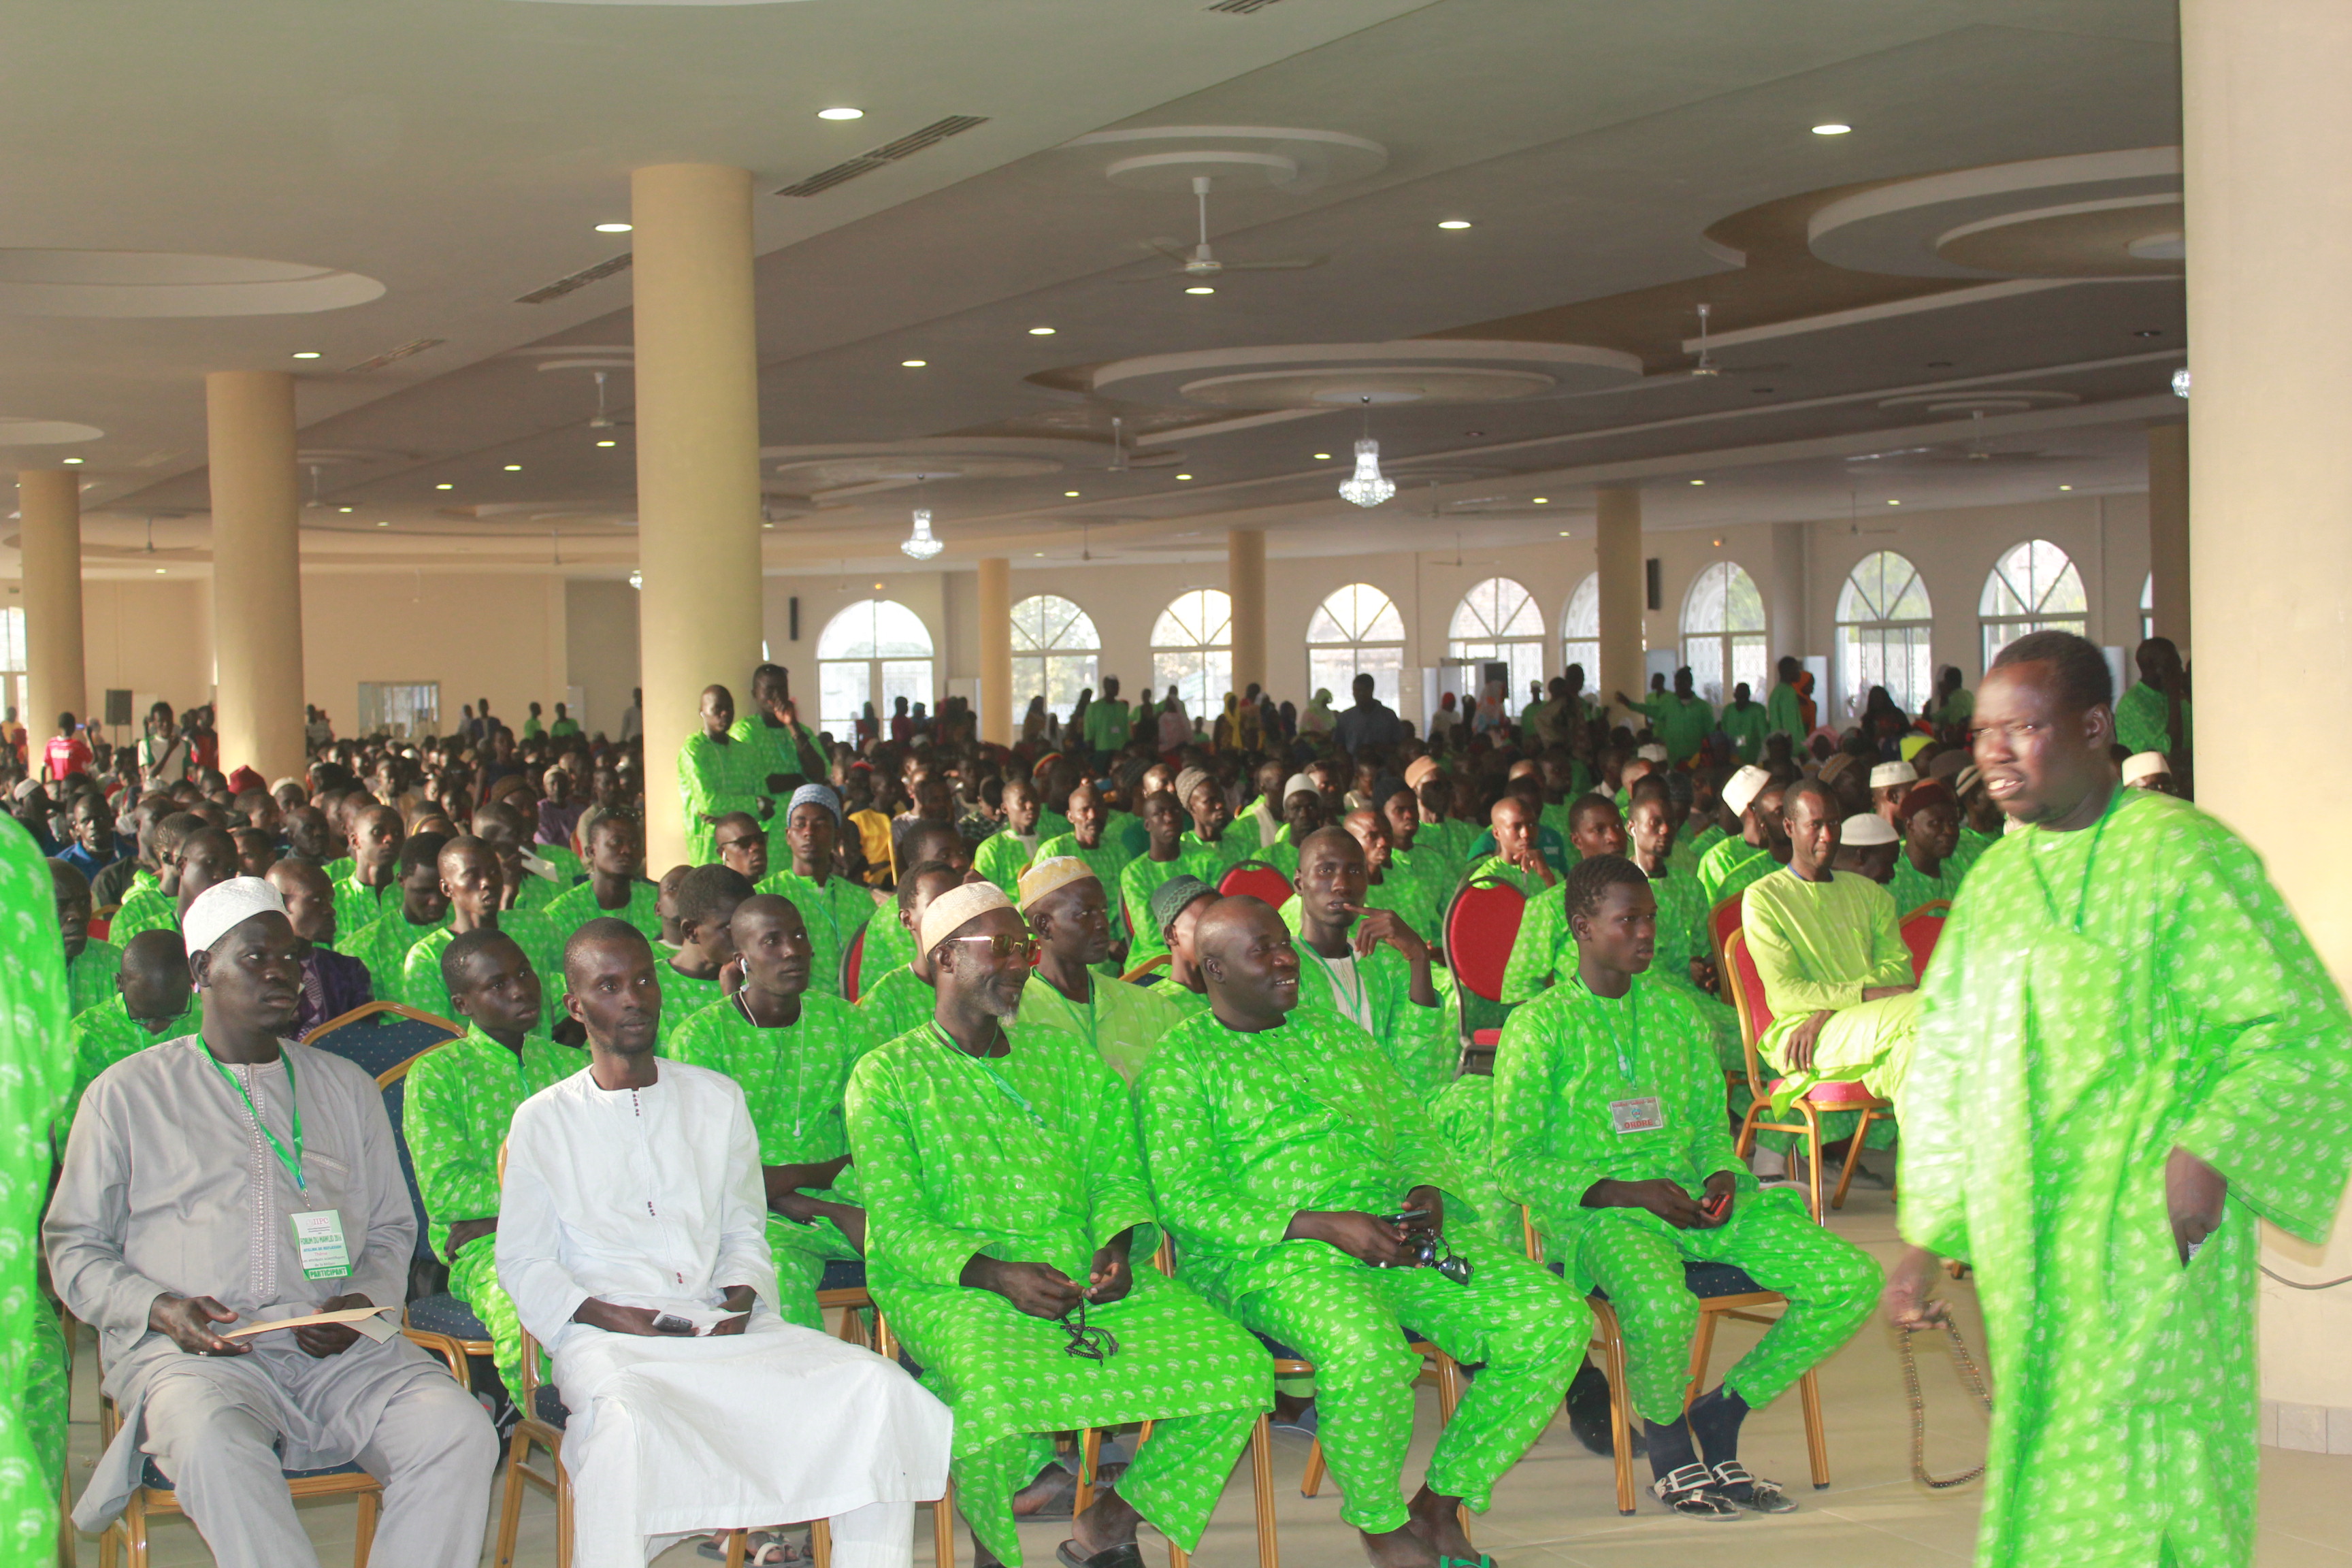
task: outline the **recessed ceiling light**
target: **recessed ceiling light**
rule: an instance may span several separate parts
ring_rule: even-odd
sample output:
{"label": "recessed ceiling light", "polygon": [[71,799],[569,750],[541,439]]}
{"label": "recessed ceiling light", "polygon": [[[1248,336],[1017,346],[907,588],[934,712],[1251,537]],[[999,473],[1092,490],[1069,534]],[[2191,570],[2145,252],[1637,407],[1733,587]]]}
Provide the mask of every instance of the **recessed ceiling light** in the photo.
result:
{"label": "recessed ceiling light", "polygon": [[1440,220],[1436,226],[1443,230],[1465,230],[1474,226],[1468,220],[1455,219]]}
{"label": "recessed ceiling light", "polygon": [[918,358],[900,361],[902,367],[908,368],[924,368],[929,363],[925,360]]}
{"label": "recessed ceiling light", "polygon": [[772,530],[775,526],[772,521],[763,521],[762,526],[763,530]]}
{"label": "recessed ceiling light", "polygon": [[454,485],[450,483],[440,483],[436,485],[436,489],[445,491],[449,490],[454,489]]}
{"label": "recessed ceiling light", "polygon": [[347,506],[337,508],[338,512],[347,514],[352,512],[356,509]]}
{"label": "recessed ceiling light", "polygon": [[1183,481],[1189,481],[1194,477],[1188,473],[1180,473],[1173,476],[1177,480]]}
{"label": "recessed ceiling light", "polygon": [[1570,537],[1570,535],[1569,531],[1559,531],[1558,537]]}
{"label": "recessed ceiling light", "polygon": [[2071,491],[2074,487],[2070,484],[2062,484],[2057,487],[2060,491]]}
{"label": "recessed ceiling light", "polygon": [[503,466],[505,471],[513,472],[520,471],[521,465],[510,464]]}
{"label": "recessed ceiling light", "polygon": [[1331,460],[1332,454],[1326,452],[1314,453],[1315,459],[1320,461]]}
{"label": "recessed ceiling light", "polygon": [[1029,335],[1043,336],[1055,335],[1055,329],[1049,326],[1038,326],[1028,329]]}
{"label": "recessed ceiling light", "polygon": [[1539,505],[1548,504],[1549,500],[1548,497],[1538,497],[1532,498],[1532,504]]}
{"label": "recessed ceiling light", "polygon": [[322,357],[319,351],[299,351],[292,353],[291,357],[299,360],[314,360]]}
{"label": "recessed ceiling light", "polygon": [[1081,493],[1076,490],[1073,489],[1063,492],[1066,498],[1077,498]]}
{"label": "recessed ceiling light", "polygon": [[633,231],[633,224],[626,222],[606,222],[594,225],[594,232],[609,234],[626,233]]}
{"label": "recessed ceiling light", "polygon": [[1187,295],[1201,296],[1213,295],[1216,291],[1213,287],[1203,285],[1197,285],[1187,288],[1184,291]]}
{"label": "recessed ceiling light", "polygon": [[616,445],[615,441],[609,439],[596,441],[595,446],[601,448],[605,447],[612,447]]}
{"label": "recessed ceiling light", "polygon": [[389,526],[388,521],[383,520],[379,520],[374,525],[380,528]]}
{"label": "recessed ceiling light", "polygon": [[154,569],[155,574],[165,574],[167,569],[160,566]]}
{"label": "recessed ceiling light", "polygon": [[1898,499],[1890,499],[1887,503],[1891,506],[1898,506],[1903,503]]}
{"label": "recessed ceiling light", "polygon": [[822,109],[815,112],[818,119],[829,121],[853,121],[864,118],[864,110],[853,107],[839,106]]}
{"label": "recessed ceiling light", "polygon": [[85,458],[78,457],[68,457],[60,460],[65,464],[70,466],[79,466],[85,463]]}
{"label": "recessed ceiling light", "polygon": [[1043,558],[1044,552],[1034,552],[1032,558]]}
{"label": "recessed ceiling light", "polygon": [[1811,129],[1813,133],[1821,136],[1836,136],[1849,133],[1853,128],[1849,125],[1838,122],[1826,122],[1815,125]]}
{"label": "recessed ceiling light", "polygon": [[1693,479],[1688,482],[1694,486],[1703,486],[1707,482],[1702,479]]}

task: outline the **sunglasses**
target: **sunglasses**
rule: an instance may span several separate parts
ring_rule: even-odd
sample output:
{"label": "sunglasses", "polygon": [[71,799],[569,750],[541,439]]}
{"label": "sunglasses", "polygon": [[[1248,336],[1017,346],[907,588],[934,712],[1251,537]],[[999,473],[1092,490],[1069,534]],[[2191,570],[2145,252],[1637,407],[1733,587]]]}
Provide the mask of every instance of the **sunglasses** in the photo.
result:
{"label": "sunglasses", "polygon": [[1026,933],[1017,934],[999,933],[953,937],[946,940],[955,942],[987,943],[992,955],[1000,958],[1013,956],[1026,960],[1034,959],[1039,950],[1039,942],[1034,935]]}

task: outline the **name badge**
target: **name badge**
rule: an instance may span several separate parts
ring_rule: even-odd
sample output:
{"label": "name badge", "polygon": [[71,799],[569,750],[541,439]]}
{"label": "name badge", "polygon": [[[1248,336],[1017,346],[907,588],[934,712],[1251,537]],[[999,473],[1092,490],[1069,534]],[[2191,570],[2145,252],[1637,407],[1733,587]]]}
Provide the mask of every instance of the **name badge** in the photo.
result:
{"label": "name badge", "polygon": [[339,1212],[332,1209],[298,1213],[290,1215],[301,1268],[306,1279],[314,1279],[341,1278],[351,1274],[350,1261]]}
{"label": "name badge", "polygon": [[1643,1096],[1611,1101],[1610,1107],[1614,1131],[1620,1135],[1658,1130],[1664,1126],[1662,1101],[1659,1096]]}

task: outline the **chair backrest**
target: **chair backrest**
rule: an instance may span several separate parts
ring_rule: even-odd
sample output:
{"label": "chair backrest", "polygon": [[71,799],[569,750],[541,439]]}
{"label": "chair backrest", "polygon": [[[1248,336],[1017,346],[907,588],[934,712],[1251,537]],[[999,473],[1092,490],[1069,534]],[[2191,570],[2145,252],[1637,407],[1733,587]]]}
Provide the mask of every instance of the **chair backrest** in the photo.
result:
{"label": "chair backrest", "polygon": [[1898,930],[1910,953],[1915,978],[1922,980],[1950,909],[1950,900],[1937,900],[1923,905],[1903,917]]}
{"label": "chair backrest", "polygon": [[379,1001],[363,1005],[314,1028],[303,1043],[351,1060],[383,1084],[385,1074],[435,1047],[464,1035],[462,1025],[401,1004]]}
{"label": "chair backrest", "polygon": [[844,953],[841,980],[844,998],[854,1003],[859,997],[864,948],[867,927],[861,925]]}
{"label": "chair backrest", "polygon": [[1277,910],[1296,895],[1294,885],[1276,868],[1256,859],[1247,859],[1237,863],[1227,870],[1221,879],[1217,890],[1223,896],[1252,895]]}
{"label": "chair backrest", "polygon": [[107,940],[110,927],[111,919],[119,912],[120,904],[105,906],[94,910],[87,925],[88,935],[102,941]]}
{"label": "chair backrest", "polygon": [[445,1039],[399,1062],[378,1076],[378,1085],[394,1138],[398,1163],[411,1199],[416,1225],[415,1258],[433,1258],[428,1240],[429,1223],[413,1159],[405,1139],[404,1127],[405,1077],[417,1060],[448,1042]]}
{"label": "chair backrest", "polygon": [[1771,1027],[1774,1016],[1768,1004],[1762,978],[1745,941],[1744,931],[1733,930],[1726,942],[1723,975],[1731,991],[1741,1030],[1750,1090],[1759,1100],[1766,1098],[1764,1072],[1758,1047],[1761,1035]]}
{"label": "chair backrest", "polygon": [[1163,952],[1148,958],[1122,974],[1122,980],[1132,983],[1155,970],[1170,966],[1172,955]]}
{"label": "chair backrest", "polygon": [[1443,925],[1445,953],[1458,986],[1486,1002],[1499,1003],[1503,977],[1526,908],[1526,898],[1517,888],[1496,878],[1479,878],[1462,886],[1448,907]]}
{"label": "chair backrest", "polygon": [[1727,940],[1741,929],[1743,900],[1742,894],[1736,894],[1717,903],[1709,910],[1707,929],[1719,982],[1727,991],[1729,984],[1725,962]]}

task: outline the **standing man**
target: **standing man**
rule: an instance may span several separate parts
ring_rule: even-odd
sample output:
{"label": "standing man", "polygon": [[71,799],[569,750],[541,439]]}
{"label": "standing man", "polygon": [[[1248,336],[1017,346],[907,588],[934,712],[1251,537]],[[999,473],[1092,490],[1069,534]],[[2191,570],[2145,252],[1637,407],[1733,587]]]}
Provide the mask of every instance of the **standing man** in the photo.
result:
{"label": "standing man", "polygon": [[1723,710],[1719,720],[1721,731],[1733,742],[1735,754],[1742,764],[1752,764],[1760,758],[1769,727],[1768,710],[1763,705],[1753,701],[1748,683],[1739,682],[1734,686],[1732,700]]}
{"label": "standing man", "polygon": [[764,769],[763,792],[771,800],[786,798],[804,783],[820,782],[827,775],[823,753],[815,734],[797,719],[796,707],[789,693],[789,671],[772,662],[756,667],[751,682],[752,711],[737,721],[729,732],[735,742],[745,745]]}
{"label": "standing man", "polygon": [[[2254,1558],[2258,1411],[2252,1320],[2259,1219],[2315,1244],[2325,1237],[2352,1167],[2352,1028],[2341,995],[2254,856],[2231,829],[2172,796],[2116,786],[2111,677],[2097,647],[2074,635],[2043,630],[2008,645],[1978,691],[1975,761],[2014,831],[1974,866],[1937,947],[1905,1100],[1900,1229],[1915,1249],[1896,1264],[1885,1296],[1894,1323],[1914,1328],[1943,1315],[1927,1297],[1938,1255],[1972,1264],[1992,1342],[2003,1349],[1978,1552],[1983,1563],[2076,1559],[2088,1541],[2103,1561],[2246,1565]],[[2032,1090],[1985,1094],[1987,1083]]]}
{"label": "standing man", "polygon": [[1712,706],[1695,693],[1693,671],[1687,666],[1675,670],[1673,692],[1654,692],[1645,700],[1637,702],[1621,691],[1616,698],[1621,705],[1647,713],[1657,740],[1665,746],[1669,763],[1678,766],[1696,756],[1707,735],[1715,729],[1716,716]]}
{"label": "standing man", "polygon": [[1084,741],[1087,749],[1097,756],[1106,759],[1124,750],[1129,739],[1129,705],[1118,697],[1119,682],[1116,676],[1106,676],[1103,681],[1102,694],[1088,704],[1084,729]]}
{"label": "standing man", "polygon": [[688,856],[690,865],[709,864],[718,859],[714,831],[717,819],[732,812],[750,811],[764,820],[772,813],[773,802],[767,784],[769,757],[765,750],[734,739],[735,719],[733,699],[726,687],[713,683],[702,691],[698,713],[702,729],[688,737],[681,748],[677,768],[688,832]]}
{"label": "standing man", "polygon": [[1369,747],[1393,748],[1402,736],[1398,714],[1377,699],[1375,678],[1368,672],[1356,675],[1352,683],[1352,706],[1339,716],[1335,728],[1335,739],[1342,750],[1353,756]]}
{"label": "standing man", "polygon": [[[236,879],[211,889],[185,911],[189,968],[204,1005],[203,1031],[138,1053],[102,1073],[81,1102],[43,1234],[52,1277],[68,1310],[100,1331],[106,1391],[122,1409],[122,1423],[76,1509],[76,1524],[93,1532],[116,1517],[151,1456],[223,1568],[287,1568],[318,1563],[280,1468],[322,1468],[357,1460],[386,1482],[376,1549],[385,1561],[427,1568],[471,1568],[480,1554],[497,1437],[473,1396],[395,1329],[415,1244],[415,1221],[382,1100],[372,1077],[342,1058],[286,1040],[300,997],[295,937],[276,891],[258,879]],[[224,1331],[310,1313],[375,1307],[392,1315],[229,1338]]]}
{"label": "standing man", "polygon": [[148,788],[162,787],[194,779],[195,772],[192,744],[178,728],[171,704],[160,700],[152,705],[145,732],[137,746],[137,759],[142,781]]}
{"label": "standing man", "polygon": [[1801,662],[1793,656],[1782,656],[1777,662],[1778,681],[1768,694],[1766,704],[1767,734],[1786,735],[1792,755],[1801,754],[1807,732],[1798,682],[1804,672]]}
{"label": "standing man", "polygon": [[2153,637],[2141,642],[2135,656],[2139,679],[2116,705],[2116,741],[2132,753],[2153,752],[2167,754],[2177,765],[2189,756],[2192,738],[2190,704],[2185,691],[2186,679],[2179,651],[2169,637]]}
{"label": "standing man", "polygon": [[631,700],[621,715],[618,740],[624,745],[643,736],[642,714],[643,694],[641,688],[633,688]]}

